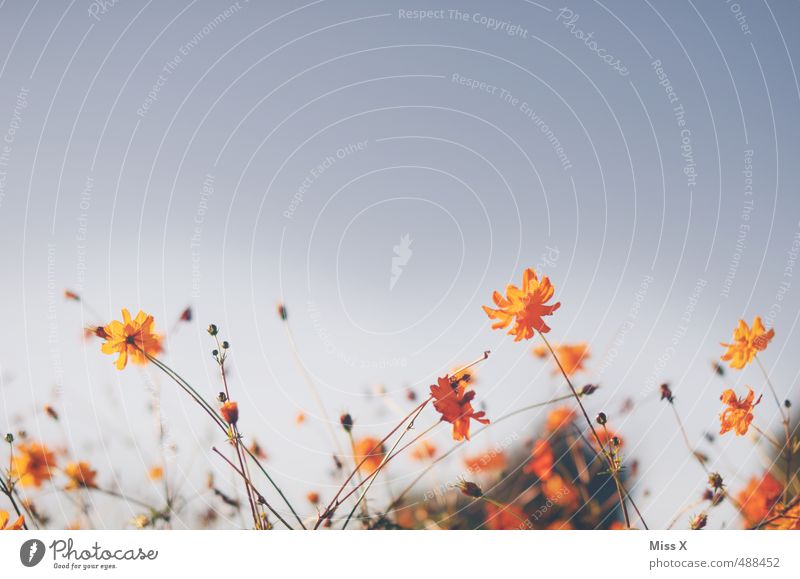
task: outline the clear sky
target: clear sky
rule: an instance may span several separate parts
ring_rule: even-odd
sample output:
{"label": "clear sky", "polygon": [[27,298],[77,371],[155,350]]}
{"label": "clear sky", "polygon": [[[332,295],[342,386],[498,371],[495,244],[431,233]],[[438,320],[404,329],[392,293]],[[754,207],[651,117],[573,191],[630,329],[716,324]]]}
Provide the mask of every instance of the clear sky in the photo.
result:
{"label": "clear sky", "polygon": [[[360,434],[382,434],[408,405],[406,387],[423,392],[436,376],[491,349],[494,354],[478,370],[477,396],[491,418],[564,392],[564,386],[525,345],[492,330],[480,307],[530,265],[551,276],[561,308],[551,322],[554,342],[588,341],[593,352],[586,376],[603,387],[588,403],[591,412],[605,411],[640,465],[635,491],[654,526],[663,526],[704,488],[704,474],[686,453],[668,408],[658,400],[657,384],[670,380],[690,436],[701,448],[704,431],[717,431],[722,388],[765,387],[755,368],[717,378],[710,369],[739,317],[762,316],[777,336],[764,358],[780,394],[788,397],[798,378],[800,299],[798,157],[800,87],[797,77],[799,6],[792,1],[492,2],[203,2],[32,3],[12,0],[0,4],[0,262],[4,292],[0,305],[0,429],[25,427],[32,436],[62,443],[96,463],[102,481],[156,496],[143,472],[161,460],[148,405],[160,385],[166,430],[179,451],[167,457],[169,476],[200,488],[209,467],[229,478],[208,450],[215,441],[198,410],[157,373],[133,368],[119,374],[95,342],[81,341],[81,326],[118,317],[121,307],[151,311],[162,331],[170,330],[184,306],[193,305],[196,321],[169,335],[166,360],[211,398],[219,389],[205,326],[213,320],[232,343],[232,387],[242,407],[242,430],[265,446],[278,479],[298,498],[312,488],[330,494],[331,443],[320,413],[293,359],[274,304],[286,302],[298,350],[331,415],[352,411]],[[763,460],[749,441],[728,436],[707,449],[735,489]],[[499,426],[470,443],[475,453],[513,434],[529,438],[545,414],[533,412]],[[388,478],[398,488],[419,468],[399,460]],[[61,408],[63,432],[38,410],[47,401]],[[79,292],[93,311],[62,299],[65,287]],[[765,428],[779,427],[771,406],[759,419]],[[118,527],[120,512],[97,524]],[[632,413],[620,412],[626,397],[636,404]],[[309,417],[301,428],[293,423],[299,410]],[[373,396],[381,384],[391,402]],[[443,428],[435,441],[449,445]],[[457,458],[444,471],[458,473]]]}

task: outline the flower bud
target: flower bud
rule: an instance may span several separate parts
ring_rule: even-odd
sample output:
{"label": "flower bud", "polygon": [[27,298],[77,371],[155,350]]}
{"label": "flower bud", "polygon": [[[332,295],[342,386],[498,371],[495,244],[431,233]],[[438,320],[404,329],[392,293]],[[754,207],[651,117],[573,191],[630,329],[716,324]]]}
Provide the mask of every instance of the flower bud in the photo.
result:
{"label": "flower bud", "polygon": [[704,512],[700,514],[695,516],[691,521],[691,530],[701,530],[706,526],[707,522],[707,516]]}
{"label": "flower bud", "polygon": [[581,388],[580,395],[585,396],[593,394],[599,387],[599,386],[592,384],[586,384]]}
{"label": "flower bud", "polygon": [[218,332],[218,327],[214,324],[210,324],[207,329],[208,333],[212,336],[216,336]]}
{"label": "flower bud", "polygon": [[352,430],[353,424],[353,419],[349,413],[345,413],[340,416],[340,422],[345,431],[349,434]]}
{"label": "flower bud", "polygon": [[6,442],[10,444],[13,443],[14,439],[14,435],[13,434],[9,432],[10,433],[6,433],[4,438]]}
{"label": "flower bud", "polygon": [[661,400],[666,400],[671,403],[673,403],[674,399],[672,392],[668,384],[665,383],[660,385],[661,396]]}
{"label": "flower bud", "polygon": [[288,317],[287,309],[283,303],[278,303],[277,306],[277,310],[278,314],[282,321],[286,321]]}
{"label": "flower bud", "polygon": [[605,413],[601,412],[597,414],[596,418],[596,422],[600,425],[605,425],[607,422],[607,417]]}
{"label": "flower bud", "polygon": [[483,495],[481,488],[476,484],[472,482],[463,480],[457,484],[458,489],[465,495],[474,498],[481,498]]}

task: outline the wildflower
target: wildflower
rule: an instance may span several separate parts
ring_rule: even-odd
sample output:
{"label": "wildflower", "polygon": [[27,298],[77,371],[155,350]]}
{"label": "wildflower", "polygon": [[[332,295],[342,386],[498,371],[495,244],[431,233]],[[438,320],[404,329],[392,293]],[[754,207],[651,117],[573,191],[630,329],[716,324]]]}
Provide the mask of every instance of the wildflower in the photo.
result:
{"label": "wildflower", "polygon": [[309,502],[313,505],[317,505],[320,501],[320,494],[314,491],[311,491],[307,493],[306,497]]}
{"label": "wildflower", "polygon": [[154,332],[153,327],[154,320],[152,315],[148,315],[141,311],[137,314],[136,318],[132,319],[127,309],[122,309],[123,322],[114,320],[102,328],[102,336],[106,340],[101,347],[102,352],[106,354],[119,353],[116,363],[117,370],[125,369],[129,357],[136,364],[143,365],[147,363],[148,357],[162,352],[162,337]]}
{"label": "wildflower", "polygon": [[725,390],[719,399],[728,406],[720,415],[720,421],[721,425],[720,434],[724,434],[733,429],[738,437],[746,434],[754,417],[752,413],[753,407],[760,402],[761,397],[754,403],[754,393],[752,389],[748,388],[748,395],[744,398],[737,398],[736,393],[731,389]]}
{"label": "wildflower", "polygon": [[163,467],[157,465],[150,468],[148,472],[148,478],[153,481],[157,481],[162,479],[164,475]]}
{"label": "wildflower", "polygon": [[758,525],[764,520],[768,518],[773,509],[780,499],[783,490],[781,485],[770,472],[766,472],[762,478],[752,477],[745,488],[737,494],[737,502],[740,507],[740,511],[748,526]]}
{"label": "wildflower", "polygon": [[752,329],[743,320],[739,320],[738,326],[734,329],[733,343],[721,343],[722,346],[727,348],[726,353],[720,359],[724,361],[728,361],[731,368],[738,369],[742,369],[753,360],[757,352],[765,350],[770,341],[774,336],[774,329],[766,331],[759,315],[754,318]]}
{"label": "wildflower", "polygon": [[526,528],[531,528],[531,524],[528,520],[524,512],[518,507],[511,505],[504,505],[500,506],[486,501],[485,506],[485,525],[488,530],[520,530]]}
{"label": "wildflower", "polygon": [[533,474],[541,480],[546,480],[551,476],[554,464],[554,457],[551,446],[547,440],[540,439],[535,442],[531,452],[531,460],[524,466],[523,472]]}
{"label": "wildflower", "polygon": [[481,498],[483,495],[482,489],[475,483],[461,479],[456,485],[459,490],[466,496],[473,498]]}
{"label": "wildflower", "polygon": [[0,510],[0,530],[20,530],[24,529],[24,515],[20,515],[15,522],[10,525],[8,523],[10,516],[8,512]]}
{"label": "wildflower", "polygon": [[413,460],[420,461],[429,460],[434,458],[437,452],[437,447],[427,440],[423,440],[417,444],[411,452],[410,455]]}
{"label": "wildflower", "polygon": [[238,421],[239,416],[238,405],[237,403],[229,400],[227,400],[220,406],[220,413],[226,423],[234,427]]}
{"label": "wildflower", "polygon": [[551,433],[555,432],[562,428],[572,423],[576,415],[574,410],[566,406],[561,406],[554,409],[548,414],[545,425],[546,430]]}
{"label": "wildflower", "polygon": [[[590,357],[589,352],[588,344],[584,342],[576,344],[568,344],[552,345],[562,368],[569,377],[581,371],[586,372],[586,370],[582,363]],[[544,358],[549,355],[549,351],[543,344],[533,349],[533,355],[539,358]],[[553,374],[557,374],[561,372],[558,364],[554,362]]]}
{"label": "wildflower", "polygon": [[464,458],[465,467],[472,472],[485,472],[502,471],[505,467],[507,462],[505,453],[496,451],[489,451],[482,454]]}
{"label": "wildflower", "polygon": [[578,498],[576,490],[558,474],[554,474],[542,482],[542,492],[547,500],[564,508],[569,510],[577,507]]}
{"label": "wildflower", "polygon": [[446,375],[438,379],[437,385],[430,385],[430,391],[434,399],[434,408],[442,414],[441,420],[447,421],[453,425],[452,435],[454,440],[459,441],[464,439],[469,440],[470,428],[470,418],[487,425],[490,421],[484,418],[485,411],[474,412],[471,402],[475,395],[474,390],[466,391],[467,383],[463,380],[453,381]]}
{"label": "wildflower", "polygon": [[52,476],[51,469],[56,468],[56,461],[54,453],[50,451],[46,445],[35,443],[29,444],[21,443],[18,447],[18,453],[13,456],[11,471],[11,476],[19,479],[20,484],[24,487],[33,486],[37,488],[41,487],[44,481],[50,480]]}
{"label": "wildflower", "polygon": [[69,479],[64,490],[73,490],[81,488],[96,488],[95,478],[97,474],[96,470],[91,469],[89,463],[80,461],[82,462],[70,463],[65,467],[64,472]]}
{"label": "wildflower", "polygon": [[554,289],[548,277],[544,276],[540,281],[533,269],[529,268],[523,272],[522,288],[518,288],[510,283],[507,287],[505,299],[497,290],[493,294],[493,300],[498,309],[483,306],[484,311],[491,319],[498,320],[492,325],[492,329],[503,329],[515,322],[507,334],[515,336],[515,341],[531,338],[534,334],[534,330],[544,333],[549,332],[550,328],[545,323],[541,317],[550,315],[560,307],[560,301],[550,306],[545,303],[553,297]]}
{"label": "wildflower", "polygon": [[723,482],[723,478],[718,472],[713,472],[708,475],[708,482],[710,487],[715,491],[721,489],[725,486]]}
{"label": "wildflower", "polygon": [[385,453],[385,449],[380,440],[370,437],[366,437],[357,441],[354,446],[354,459],[356,464],[360,464],[359,471],[368,476],[374,473],[380,466],[383,461]]}

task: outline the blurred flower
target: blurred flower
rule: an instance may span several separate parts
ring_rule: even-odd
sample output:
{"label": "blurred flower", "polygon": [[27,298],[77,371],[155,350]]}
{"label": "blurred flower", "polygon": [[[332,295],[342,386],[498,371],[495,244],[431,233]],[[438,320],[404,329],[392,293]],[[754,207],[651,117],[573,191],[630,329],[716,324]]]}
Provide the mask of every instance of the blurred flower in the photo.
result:
{"label": "blurred flower", "polygon": [[32,486],[37,488],[41,487],[43,482],[52,478],[52,469],[56,469],[56,461],[54,453],[45,445],[34,443],[28,444],[22,443],[17,446],[18,452],[13,456],[11,468],[11,476],[17,478],[23,487]]}
{"label": "blurred flower", "polygon": [[57,412],[51,405],[47,404],[45,404],[43,408],[46,414],[54,420],[59,420],[59,416]]}
{"label": "blurred flower", "polygon": [[535,440],[531,453],[531,460],[523,467],[523,472],[533,474],[541,480],[546,480],[551,476],[554,464],[554,456],[550,445],[548,441],[544,439]]}
{"label": "blurred flower", "polygon": [[720,434],[724,434],[733,429],[738,437],[746,434],[754,417],[752,413],[753,407],[760,402],[761,398],[754,402],[754,393],[752,389],[748,388],[748,395],[741,399],[737,398],[736,394],[732,389],[728,389],[723,392],[720,399],[724,404],[728,406],[720,415],[720,421],[721,425]]}
{"label": "blurred flower", "polygon": [[80,296],[76,293],[70,290],[64,290],[64,297],[69,300],[76,301],[80,301]]}
{"label": "blurred flower", "polygon": [[277,311],[278,314],[281,319],[281,320],[286,321],[288,317],[287,309],[283,303],[278,303],[276,307]]}
{"label": "blurred flower", "polygon": [[754,526],[759,524],[764,520],[768,518],[774,507],[781,498],[782,486],[771,473],[766,472],[762,478],[752,477],[745,488],[737,494],[737,501],[740,511],[748,526]]}
{"label": "blurred flower", "polygon": [[106,354],[119,353],[116,363],[117,369],[121,370],[125,368],[129,357],[136,364],[143,365],[147,363],[147,355],[154,356],[162,351],[162,337],[153,331],[154,320],[152,315],[148,315],[141,311],[132,320],[128,309],[122,309],[123,322],[115,320],[103,327],[103,332],[105,340],[101,347],[102,352]]}
{"label": "blurred flower", "polygon": [[751,329],[743,320],[739,320],[738,326],[734,329],[733,343],[721,343],[722,346],[727,348],[726,353],[720,359],[724,361],[728,361],[731,368],[738,369],[742,369],[753,360],[757,352],[765,350],[768,344],[774,336],[774,329],[771,329],[767,332],[764,327],[760,316],[756,316]]}
{"label": "blurred flower", "polygon": [[501,471],[505,468],[507,461],[505,453],[491,450],[481,454],[464,458],[464,463],[468,470],[475,473]]}
{"label": "blurred flower", "polygon": [[363,459],[364,463],[359,466],[359,471],[368,476],[375,472],[382,463],[385,452],[384,447],[380,440],[370,437],[365,437],[355,442],[354,449],[354,459],[356,464],[360,464]]}
{"label": "blurred flower", "polygon": [[89,463],[80,461],[82,462],[70,463],[65,467],[64,472],[69,479],[64,490],[73,490],[81,488],[96,488],[95,478],[97,474],[96,470],[91,469]]}
{"label": "blurred flower", "polygon": [[256,440],[253,441],[248,449],[254,455],[260,460],[266,460],[268,457],[266,453]]}
{"label": "blurred flower", "polygon": [[0,530],[20,530],[24,529],[24,515],[20,515],[15,522],[10,525],[8,523],[10,516],[8,512],[0,510]]}
{"label": "blurred flower", "polygon": [[546,528],[546,530],[574,530],[573,525],[567,520],[557,520],[550,523]]}
{"label": "blurred flower", "polygon": [[181,314],[179,318],[179,321],[187,322],[191,321],[193,316],[192,309],[191,307],[186,307]]}
{"label": "blurred flower", "polygon": [[220,413],[226,423],[230,425],[235,426],[238,421],[239,417],[238,404],[235,402],[227,400],[220,406]]}
{"label": "blurred flower", "polygon": [[163,467],[159,466],[155,466],[150,468],[148,472],[148,478],[153,481],[157,481],[162,479],[164,475]]}
{"label": "blurred flower", "polygon": [[150,518],[146,515],[142,514],[135,517],[131,522],[136,528],[143,529],[149,526],[152,522]]}
{"label": "blurred flower", "polygon": [[421,440],[411,451],[410,455],[413,460],[420,461],[429,460],[434,458],[437,451],[436,446],[427,440]]}
{"label": "blurred flower", "polygon": [[320,494],[314,491],[311,491],[307,493],[306,497],[309,502],[314,505],[317,505],[320,501]]}
{"label": "blurred flower", "polygon": [[[553,348],[565,373],[570,376],[582,371],[586,371],[582,363],[590,357],[588,344],[584,342],[575,344],[565,344],[553,345]],[[533,349],[533,355],[539,358],[544,358],[549,356],[549,351],[545,345],[540,345]],[[554,367],[552,373],[555,374],[561,373],[558,364],[553,360]]]}
{"label": "blurred flower", "polygon": [[488,530],[516,530],[530,528],[531,526],[524,512],[518,507],[511,505],[506,505],[500,506],[487,502],[485,504],[485,525]]}
{"label": "blurred flower", "polygon": [[552,410],[547,417],[545,427],[547,431],[551,433],[556,431],[565,426],[568,426],[574,419],[576,415],[575,411],[566,406],[561,406]]}
{"label": "blurred flower", "polygon": [[560,302],[550,305],[546,305],[547,301],[551,299],[554,293],[554,289],[548,277],[544,276],[540,282],[534,269],[528,268],[523,273],[522,287],[518,288],[510,283],[507,287],[505,299],[497,290],[493,294],[493,300],[498,309],[483,306],[484,311],[491,319],[498,320],[492,325],[492,329],[503,329],[514,323],[508,334],[515,336],[515,341],[531,338],[534,334],[534,330],[544,333],[549,332],[550,328],[545,323],[541,317],[550,315],[560,307]]}
{"label": "blurred flower", "polygon": [[700,513],[692,518],[690,522],[690,528],[693,530],[701,530],[706,527],[707,523],[707,515],[704,513]]}
{"label": "blurred flower", "polygon": [[777,530],[800,530],[800,503],[799,503],[786,509],[784,505],[780,504],[775,507],[776,518],[769,523],[765,528]]}
{"label": "blurred flower", "polygon": [[295,419],[295,424],[299,426],[300,425],[304,424],[306,421],[306,414],[301,411],[296,414]]}
{"label": "blurred flower", "polygon": [[430,385],[430,391],[435,400],[434,405],[435,409],[442,414],[442,420],[449,422],[453,425],[452,435],[454,440],[459,441],[464,439],[469,440],[470,428],[470,418],[487,425],[490,421],[484,418],[485,411],[474,412],[471,402],[475,395],[474,390],[466,391],[467,383],[463,380],[454,382],[446,375],[438,379],[437,385]]}
{"label": "blurred flower", "polygon": [[542,493],[549,501],[562,507],[569,510],[573,509],[577,507],[578,498],[576,490],[558,474],[554,474],[542,482]]}

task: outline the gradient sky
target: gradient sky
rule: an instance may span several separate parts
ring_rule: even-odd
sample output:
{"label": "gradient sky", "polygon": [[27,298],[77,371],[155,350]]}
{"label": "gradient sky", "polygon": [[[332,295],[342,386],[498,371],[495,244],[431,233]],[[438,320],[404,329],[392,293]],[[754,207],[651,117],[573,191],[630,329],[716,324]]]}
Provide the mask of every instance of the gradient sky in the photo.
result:
{"label": "gradient sky", "polygon": [[[382,434],[408,406],[406,387],[422,392],[437,376],[492,349],[478,373],[477,397],[491,418],[564,392],[564,385],[523,345],[492,329],[479,306],[532,265],[551,277],[562,307],[552,321],[552,341],[589,341],[593,354],[585,380],[603,385],[587,404],[591,413],[604,410],[641,466],[634,490],[652,526],[663,526],[702,491],[705,476],[685,450],[668,407],[658,401],[657,384],[670,380],[688,431],[736,489],[764,460],[749,441],[727,436],[708,448],[702,433],[717,430],[722,388],[765,387],[755,367],[719,378],[710,370],[739,317],[762,316],[777,336],[763,358],[782,397],[797,383],[800,305],[798,150],[800,88],[794,66],[800,47],[793,29],[800,15],[797,2],[529,2],[398,3],[393,1],[239,2],[120,2],[103,11],[91,2],[34,3],[11,0],[0,4],[0,252],[4,297],[0,303],[0,429],[25,427],[32,436],[64,444],[97,465],[103,482],[157,496],[142,472],[161,460],[147,404],[160,386],[168,437],[179,449],[167,457],[169,473],[190,495],[209,468],[230,479],[208,450],[215,440],[198,410],[158,373],[132,368],[120,374],[95,343],[81,341],[81,326],[118,317],[121,307],[151,311],[164,332],[190,303],[197,319],[169,336],[166,360],[211,398],[219,389],[205,325],[215,321],[232,344],[232,388],[241,405],[243,430],[265,446],[277,477],[296,498],[313,488],[329,495],[332,444],[275,313],[276,302],[286,302],[297,347],[332,416],[352,411],[360,434]],[[475,453],[512,435],[531,437],[545,412],[533,412],[504,423],[470,443]],[[419,468],[400,459],[387,478],[401,488]],[[410,254],[393,283],[392,260],[405,235]],[[63,431],[41,414],[45,401],[61,408]],[[767,398],[758,419],[765,429],[780,426]],[[127,513],[118,508],[98,524],[115,528]],[[62,299],[65,287],[80,292],[88,308]],[[56,501],[53,515],[68,520],[70,505]],[[459,473],[458,458],[443,468],[442,479]],[[619,411],[626,397],[636,404],[632,414]],[[298,411],[308,414],[306,426],[293,424]],[[373,396],[382,384],[390,402]],[[435,441],[449,445],[444,427]],[[435,11],[423,20],[414,10]]]}

